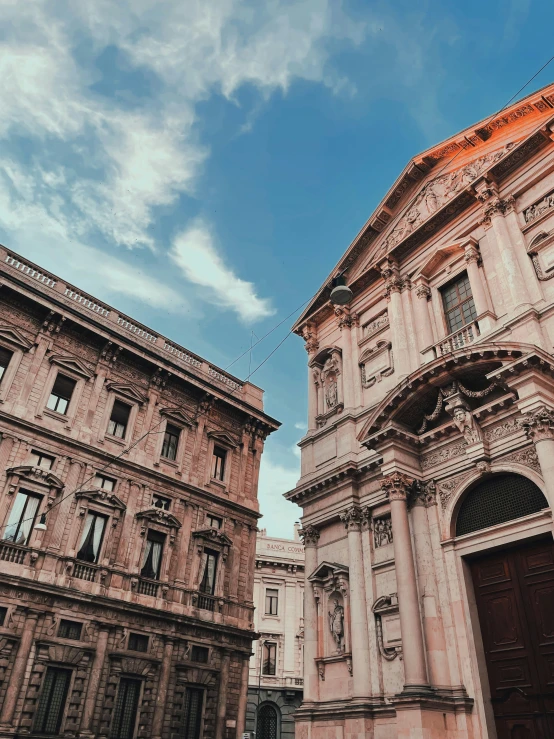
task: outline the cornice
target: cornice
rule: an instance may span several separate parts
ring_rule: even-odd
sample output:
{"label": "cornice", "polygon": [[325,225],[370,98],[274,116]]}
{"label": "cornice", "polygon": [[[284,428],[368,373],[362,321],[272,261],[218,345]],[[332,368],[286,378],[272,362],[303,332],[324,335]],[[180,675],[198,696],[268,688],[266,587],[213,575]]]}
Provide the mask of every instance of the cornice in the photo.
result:
{"label": "cornice", "polygon": [[302,506],[307,500],[315,497],[319,494],[325,493],[327,489],[349,480],[357,482],[360,476],[368,470],[377,468],[381,462],[381,457],[376,457],[375,459],[358,464],[354,462],[348,462],[343,467],[335,468],[317,478],[312,479],[290,491],[284,494],[285,498]]}

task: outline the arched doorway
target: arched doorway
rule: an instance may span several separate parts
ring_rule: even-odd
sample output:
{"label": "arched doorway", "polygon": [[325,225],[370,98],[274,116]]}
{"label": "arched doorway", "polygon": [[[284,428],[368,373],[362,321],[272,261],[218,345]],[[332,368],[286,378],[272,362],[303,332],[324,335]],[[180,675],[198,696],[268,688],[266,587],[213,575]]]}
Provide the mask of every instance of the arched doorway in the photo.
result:
{"label": "arched doorway", "polygon": [[258,710],[256,739],[279,739],[279,718],[278,709],[270,703],[264,703]]}
{"label": "arched doorway", "polygon": [[[498,739],[530,738],[554,739],[554,692],[552,688],[554,659],[554,542],[551,535],[545,538],[525,541],[507,548],[494,550],[469,559],[490,688],[491,700]],[[502,473],[482,481],[470,490],[461,504],[456,521],[456,536],[462,536],[539,512],[549,506],[538,486],[521,475]]]}

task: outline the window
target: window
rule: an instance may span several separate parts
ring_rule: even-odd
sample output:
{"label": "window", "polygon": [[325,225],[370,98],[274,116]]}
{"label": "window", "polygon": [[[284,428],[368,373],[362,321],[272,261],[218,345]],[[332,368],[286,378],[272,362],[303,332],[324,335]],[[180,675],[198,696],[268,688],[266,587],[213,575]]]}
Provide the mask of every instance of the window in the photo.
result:
{"label": "window", "polygon": [[209,595],[213,595],[215,591],[218,557],[218,553],[208,549],[204,549],[204,566],[202,578],[200,585],[200,591]]}
{"label": "window", "polygon": [[47,408],[62,414],[66,414],[76,383],[75,381],[63,375],[58,374],[53,387],[49,398],[47,402]]}
{"label": "window", "polygon": [[206,520],[209,527],[217,529],[221,529],[222,525],[222,519],[219,517],[214,516],[210,514],[208,514]]}
{"label": "window", "polygon": [[191,661],[205,664],[208,662],[209,652],[208,648],[196,645],[193,645],[191,651]]}
{"label": "window", "polygon": [[222,481],[224,480],[225,468],[226,451],[220,447],[215,446],[213,451],[212,470],[212,478]]}
{"label": "window", "polygon": [[266,609],[265,611],[267,615],[278,615],[278,597],[279,593],[277,589],[266,589],[266,601],[265,605]]}
{"label": "window", "polygon": [[0,380],[1,380],[6,370],[13,355],[10,351],[0,346]]}
{"label": "window", "polygon": [[474,321],[476,317],[476,311],[467,274],[465,272],[454,281],[442,288],[441,292],[449,333],[453,333],[468,324]]}
{"label": "window", "polygon": [[258,711],[257,732],[258,739],[277,739],[278,735],[278,715],[275,707],[266,703],[260,707]]}
{"label": "window", "polygon": [[130,633],[128,643],[128,649],[133,651],[146,652],[148,651],[149,637],[146,635],[134,633]]}
{"label": "window", "polygon": [[170,509],[171,500],[157,494],[153,494],[152,499],[152,506],[166,511]]}
{"label": "window", "polygon": [[136,679],[126,678],[121,678],[117,698],[114,709],[113,723],[110,735],[112,739],[133,739],[135,732],[136,719],[141,685],[141,681]]}
{"label": "window", "polygon": [[71,674],[70,670],[54,667],[47,667],[39,703],[35,716],[34,731],[41,734],[58,736],[63,716]]}
{"label": "window", "polygon": [[76,640],[80,640],[81,636],[82,628],[82,623],[62,619],[59,626],[58,633],[58,637],[63,638]]}
{"label": "window", "polygon": [[95,487],[111,492],[115,489],[116,480],[112,478],[106,477],[103,474],[97,473],[94,479],[94,483]]}
{"label": "window", "polygon": [[108,425],[107,433],[121,439],[125,438],[128,423],[131,409],[130,406],[118,400],[115,400]]}
{"label": "window", "polygon": [[41,498],[26,491],[20,490],[17,495],[13,504],[7,524],[2,538],[6,541],[11,541],[17,544],[24,545],[28,544],[34,525]]}
{"label": "window", "polygon": [[7,607],[0,607],[0,626],[4,626],[6,619],[8,611]]}
{"label": "window", "polygon": [[43,469],[50,470],[52,468],[54,461],[53,457],[34,450],[30,454],[30,464],[35,467],[39,467]]}
{"label": "window", "polygon": [[270,642],[265,642],[262,646],[262,675],[276,675],[276,653],[277,647],[276,643]]}
{"label": "window", "polygon": [[161,456],[171,461],[176,459],[178,445],[180,434],[180,429],[172,425],[167,424],[164,436],[161,454]]}
{"label": "window", "polygon": [[94,512],[88,512],[82,536],[79,550],[77,554],[77,559],[91,563],[97,563],[104,533],[106,522],[106,517]]}
{"label": "window", "polygon": [[152,579],[159,579],[161,568],[161,564],[165,535],[154,530],[149,530],[147,536],[146,544],[141,572],[141,576]]}
{"label": "window", "polygon": [[183,739],[200,739],[202,713],[203,695],[204,691],[200,688],[192,687],[187,687],[185,692],[184,709],[183,715],[184,717],[182,728],[180,735]]}

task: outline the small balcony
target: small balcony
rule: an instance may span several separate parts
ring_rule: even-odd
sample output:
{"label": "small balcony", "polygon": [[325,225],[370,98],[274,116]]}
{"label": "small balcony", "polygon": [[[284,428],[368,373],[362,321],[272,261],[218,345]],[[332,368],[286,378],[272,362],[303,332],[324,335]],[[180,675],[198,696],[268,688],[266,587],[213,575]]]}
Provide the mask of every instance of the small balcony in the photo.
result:
{"label": "small balcony", "polygon": [[434,347],[436,357],[442,356],[460,349],[473,343],[479,338],[480,332],[478,322],[474,321],[455,332],[449,335],[436,344]]}
{"label": "small balcony", "polygon": [[158,593],[160,585],[157,581],[150,580],[139,577],[137,585],[137,592],[138,594],[150,596],[155,598],[158,597]]}
{"label": "small balcony", "polygon": [[96,567],[77,561],[76,560],[72,573],[72,577],[90,582],[95,582],[98,570]]}
{"label": "small balcony", "polygon": [[0,542],[0,560],[14,563],[15,564],[25,564],[27,555],[30,550],[27,548],[15,544],[4,542]]}
{"label": "small balcony", "polygon": [[216,610],[217,599],[213,596],[198,592],[193,594],[192,599],[192,605],[200,609],[215,612]]}

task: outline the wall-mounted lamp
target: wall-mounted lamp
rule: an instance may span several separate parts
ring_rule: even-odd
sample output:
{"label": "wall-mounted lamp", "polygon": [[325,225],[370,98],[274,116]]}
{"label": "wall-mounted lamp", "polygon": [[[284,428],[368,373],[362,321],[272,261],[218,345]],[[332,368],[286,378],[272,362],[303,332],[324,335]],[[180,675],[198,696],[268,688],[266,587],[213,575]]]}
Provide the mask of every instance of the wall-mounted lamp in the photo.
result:
{"label": "wall-mounted lamp", "polygon": [[40,530],[44,531],[47,529],[46,522],[46,514],[42,513],[40,517],[39,522],[34,526],[35,530]]}
{"label": "wall-mounted lamp", "polygon": [[335,305],[345,305],[351,302],[353,295],[352,290],[346,285],[346,281],[344,277],[344,272],[332,279],[331,288],[330,301]]}

